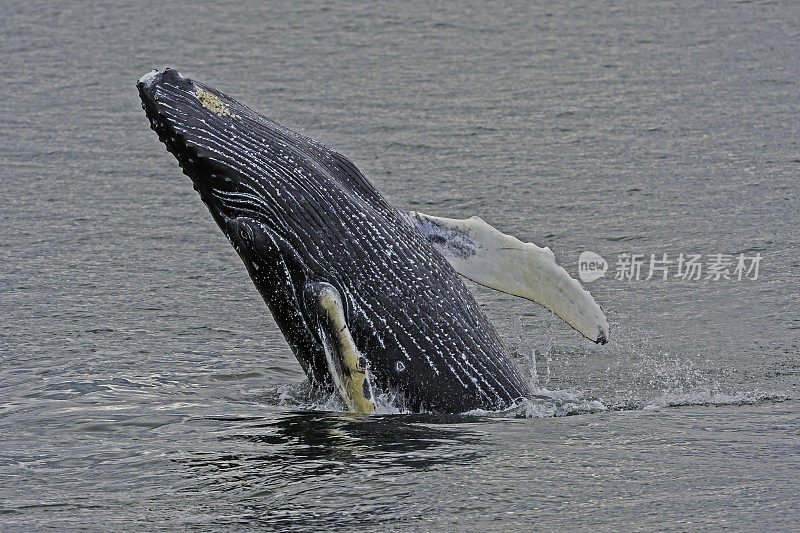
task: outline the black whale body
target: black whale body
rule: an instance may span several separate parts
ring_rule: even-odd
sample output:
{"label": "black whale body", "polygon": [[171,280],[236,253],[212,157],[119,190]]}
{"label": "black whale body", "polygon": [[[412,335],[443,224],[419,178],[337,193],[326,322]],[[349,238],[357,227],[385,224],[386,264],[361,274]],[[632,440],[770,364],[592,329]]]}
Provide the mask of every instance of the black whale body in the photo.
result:
{"label": "black whale body", "polygon": [[312,287],[320,283],[331,284],[341,295],[346,320],[358,350],[367,359],[372,380],[377,390],[396,395],[401,406],[413,411],[462,412],[478,408],[490,410],[505,409],[530,393],[495,331],[452,265],[390,204],[347,158],[266,118],[215,89],[181,76],[176,70],[168,69],[144,76],[137,85],[150,125],[192,181],[220,228],[238,252],[303,369],[315,384],[331,383],[314,307]]}

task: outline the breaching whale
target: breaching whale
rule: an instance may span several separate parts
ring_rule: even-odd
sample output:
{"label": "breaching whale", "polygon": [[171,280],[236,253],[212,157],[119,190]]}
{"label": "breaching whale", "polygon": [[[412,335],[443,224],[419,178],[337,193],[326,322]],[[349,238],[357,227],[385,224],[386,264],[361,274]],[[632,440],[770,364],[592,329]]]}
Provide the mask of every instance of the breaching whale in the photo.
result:
{"label": "breaching whale", "polygon": [[151,127],[191,180],[210,213],[237,252],[304,371],[313,383],[337,389],[348,409],[362,413],[373,412],[377,394],[392,396],[398,405],[410,411],[463,412],[475,409],[500,410],[532,394],[495,331],[460,277],[541,303],[593,342],[606,343],[609,325],[592,297],[556,263],[552,251],[501,233],[477,217],[461,221],[394,209],[348,158],[255,112],[225,94],[169,69],[147,73],[136,84]]}

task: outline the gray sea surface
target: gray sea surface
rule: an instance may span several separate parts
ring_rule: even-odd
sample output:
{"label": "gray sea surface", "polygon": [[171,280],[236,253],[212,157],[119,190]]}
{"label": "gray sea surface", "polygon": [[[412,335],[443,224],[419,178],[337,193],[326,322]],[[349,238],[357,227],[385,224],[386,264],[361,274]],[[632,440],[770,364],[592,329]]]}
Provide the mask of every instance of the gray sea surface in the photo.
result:
{"label": "gray sea surface", "polygon": [[[52,2],[5,0],[0,20],[0,529],[5,530],[466,530],[761,530],[786,531],[800,524],[800,360],[800,5],[796,2],[318,2]],[[285,125],[348,155],[396,207],[460,219],[478,215],[505,232],[554,250],[557,260],[576,278],[580,252],[591,250],[609,261],[606,276],[587,285],[611,322],[611,343],[596,347],[537,304],[470,284],[537,394],[509,412],[450,416],[385,412],[366,417],[348,415],[334,398],[316,398],[243,266],[178,167],[148,127],[134,84],[143,73],[167,66],[212,85]],[[700,280],[677,276],[679,255],[700,254],[704,269]],[[644,257],[639,279],[616,279],[627,253]],[[730,279],[713,279],[715,253],[731,259]],[[651,256],[670,260],[667,280],[649,274]],[[733,270],[742,254],[760,267],[739,281]]]}

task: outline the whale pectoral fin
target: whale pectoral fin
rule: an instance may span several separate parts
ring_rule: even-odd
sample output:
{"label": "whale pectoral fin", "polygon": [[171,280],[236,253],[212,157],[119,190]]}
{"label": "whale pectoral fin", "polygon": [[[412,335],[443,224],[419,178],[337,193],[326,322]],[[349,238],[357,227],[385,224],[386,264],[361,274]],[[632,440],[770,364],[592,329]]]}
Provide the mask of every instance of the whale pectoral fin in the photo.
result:
{"label": "whale pectoral fin", "polygon": [[354,412],[368,414],[373,412],[375,408],[372,387],[367,375],[367,360],[357,349],[347,324],[341,297],[339,291],[329,283],[315,283],[310,288],[314,292],[320,337],[322,341],[329,371],[333,382],[347,407]]}
{"label": "whale pectoral fin", "polygon": [[538,303],[550,310],[590,340],[603,345],[609,336],[609,325],[600,307],[578,281],[570,277],[564,268],[558,265],[551,250],[521,241],[514,237],[502,233],[478,217],[462,220],[435,217],[411,211],[408,219],[420,232],[448,261],[459,274],[482,285],[528,299]]}

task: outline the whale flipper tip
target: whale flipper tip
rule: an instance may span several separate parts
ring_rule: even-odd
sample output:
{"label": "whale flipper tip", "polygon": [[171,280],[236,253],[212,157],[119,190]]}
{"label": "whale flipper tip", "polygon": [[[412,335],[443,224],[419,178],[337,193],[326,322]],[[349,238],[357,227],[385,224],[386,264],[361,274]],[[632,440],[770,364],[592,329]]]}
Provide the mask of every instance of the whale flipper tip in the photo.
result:
{"label": "whale flipper tip", "polygon": [[606,332],[602,326],[598,324],[598,333],[597,338],[595,342],[598,344],[605,344],[608,342],[608,338]]}

